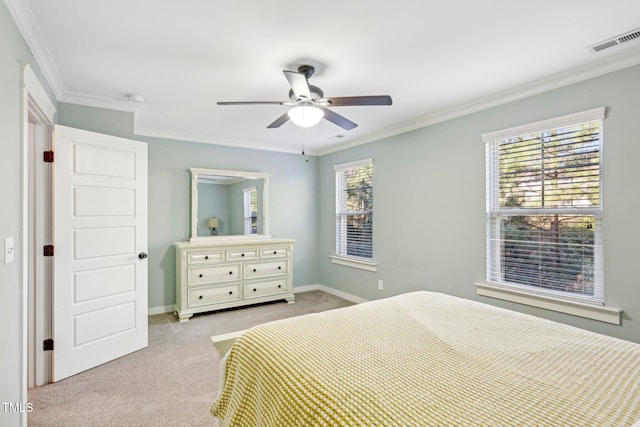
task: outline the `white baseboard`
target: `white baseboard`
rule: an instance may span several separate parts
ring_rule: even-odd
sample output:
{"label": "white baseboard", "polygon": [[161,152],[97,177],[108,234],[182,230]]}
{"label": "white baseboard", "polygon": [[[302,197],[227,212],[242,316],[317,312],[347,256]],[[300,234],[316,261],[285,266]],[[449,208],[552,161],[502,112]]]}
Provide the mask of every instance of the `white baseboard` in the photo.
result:
{"label": "white baseboard", "polygon": [[327,293],[344,299],[357,304],[368,301],[366,299],[323,285],[319,284],[313,284],[311,285],[307,285],[294,287],[293,290],[294,293],[299,293],[318,290],[322,291]]}
{"label": "white baseboard", "polygon": [[[357,304],[368,301],[360,297],[319,284],[313,284],[311,285],[297,286],[293,288],[293,293],[299,293],[319,290],[344,299]],[[168,313],[172,313],[176,310],[174,305],[169,305],[165,306],[148,307],[148,315],[152,315]]]}
{"label": "white baseboard", "polygon": [[171,313],[175,311],[175,305],[168,305],[166,306],[149,307],[148,310],[148,315],[162,314],[167,313]]}

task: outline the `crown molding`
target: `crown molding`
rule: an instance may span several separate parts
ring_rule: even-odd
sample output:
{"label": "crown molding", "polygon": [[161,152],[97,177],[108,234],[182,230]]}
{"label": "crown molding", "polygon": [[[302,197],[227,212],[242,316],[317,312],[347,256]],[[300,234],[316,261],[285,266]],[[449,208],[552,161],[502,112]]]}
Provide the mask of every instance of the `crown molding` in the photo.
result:
{"label": "crown molding", "polygon": [[386,129],[373,135],[367,136],[350,141],[318,151],[317,155],[324,155],[405,133],[432,125],[519,100],[573,84],[577,83],[640,64],[640,48],[626,50],[616,55],[609,57],[598,63],[590,64],[561,73],[524,85],[467,103],[448,108],[396,127]]}
{"label": "crown molding", "polygon": [[[493,95],[438,111],[413,121],[352,140],[330,146],[325,149],[314,150],[310,155],[323,155],[387,138],[470,114],[583,81],[609,73],[640,64],[640,48],[626,49],[619,53],[605,57],[600,61],[561,73]],[[184,140],[243,148],[248,148],[298,154],[297,150],[274,147],[265,147],[264,143],[228,139],[220,140],[203,135],[196,135],[170,130],[137,127],[137,116],[140,106],[124,101],[67,92],[47,45],[27,0],[3,0],[26,42],[58,102],[62,102],[134,113],[134,133],[138,135],[179,140]]]}
{"label": "crown molding", "polygon": [[53,93],[58,101],[66,91],[56,65],[51,55],[45,40],[38,25],[28,1],[24,0],[4,0],[5,4],[24,39],[31,51],[37,63]]}
{"label": "crown molding", "polygon": [[86,106],[133,113],[137,114],[140,108],[140,104],[136,104],[126,100],[121,100],[115,99],[67,92],[60,97],[59,102]]}
{"label": "crown molding", "polygon": [[135,126],[134,133],[135,135],[179,141],[185,141],[210,144],[240,148],[286,153],[291,154],[300,154],[299,150],[285,148],[274,146],[266,146],[264,142],[258,142],[242,140],[230,138],[220,139],[212,138],[208,136],[200,134],[192,134],[180,131],[175,131],[160,129],[147,128]]}
{"label": "crown molding", "polygon": [[[399,126],[390,128],[352,140],[337,144],[333,144],[325,149],[319,149],[309,150],[309,155],[320,156],[391,137],[495,107],[584,81],[640,64],[640,48],[626,50],[619,54],[609,57],[598,63],[590,64],[564,72],[464,104],[445,109]],[[176,140],[182,140],[244,148],[299,154],[299,150],[285,149],[273,146],[266,147],[264,142],[254,142],[228,139],[220,140],[202,135],[188,134],[184,132],[145,128],[135,126],[134,134]]]}

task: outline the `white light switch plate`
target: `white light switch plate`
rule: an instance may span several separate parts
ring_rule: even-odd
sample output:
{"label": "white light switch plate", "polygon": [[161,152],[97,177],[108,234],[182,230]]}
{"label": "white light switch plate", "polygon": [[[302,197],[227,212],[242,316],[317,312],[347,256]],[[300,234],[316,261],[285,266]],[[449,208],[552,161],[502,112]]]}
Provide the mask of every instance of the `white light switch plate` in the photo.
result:
{"label": "white light switch plate", "polygon": [[5,239],[5,265],[10,263],[14,261],[14,255],[15,251],[14,238],[12,237],[8,237],[6,238]]}

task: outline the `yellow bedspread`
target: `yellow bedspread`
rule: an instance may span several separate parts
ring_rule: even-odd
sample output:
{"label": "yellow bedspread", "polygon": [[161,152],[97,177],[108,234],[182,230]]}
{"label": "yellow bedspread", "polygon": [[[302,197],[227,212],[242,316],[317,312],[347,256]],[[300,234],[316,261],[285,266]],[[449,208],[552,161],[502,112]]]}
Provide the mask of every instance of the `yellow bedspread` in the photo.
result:
{"label": "yellow bedspread", "polygon": [[249,330],[233,344],[226,363],[224,386],[218,399],[211,407],[212,414],[219,417],[223,426],[578,426],[628,426],[640,419],[640,345],[495,307],[438,293],[416,292],[346,308],[269,323]]}

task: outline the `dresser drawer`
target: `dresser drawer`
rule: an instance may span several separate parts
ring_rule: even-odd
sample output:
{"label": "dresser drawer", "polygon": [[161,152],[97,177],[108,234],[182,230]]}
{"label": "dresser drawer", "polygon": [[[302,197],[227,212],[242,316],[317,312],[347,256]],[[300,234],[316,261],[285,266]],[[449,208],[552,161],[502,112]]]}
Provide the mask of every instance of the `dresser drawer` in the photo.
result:
{"label": "dresser drawer", "polygon": [[238,261],[254,259],[258,258],[258,248],[249,248],[247,249],[233,249],[227,250],[226,257],[226,261]]}
{"label": "dresser drawer", "polygon": [[217,262],[224,262],[224,251],[220,250],[218,251],[196,252],[191,252],[187,254],[187,263],[191,265],[192,264],[212,263]]}
{"label": "dresser drawer", "polygon": [[211,283],[225,282],[239,280],[241,279],[241,264],[214,264],[212,265],[206,265],[188,268],[188,286]]}
{"label": "dresser drawer", "polygon": [[287,278],[282,278],[278,279],[274,279],[265,281],[245,282],[244,295],[245,299],[257,298],[287,292]]}
{"label": "dresser drawer", "polygon": [[288,272],[288,260],[283,260],[264,262],[251,262],[245,264],[244,278],[249,279],[273,276],[287,274]]}
{"label": "dresser drawer", "polygon": [[215,286],[205,286],[190,288],[188,292],[188,303],[189,307],[192,307],[241,300],[241,283],[232,284]]}
{"label": "dresser drawer", "polygon": [[287,257],[289,254],[289,249],[286,247],[278,247],[270,248],[260,248],[260,258],[263,259],[274,258]]}

